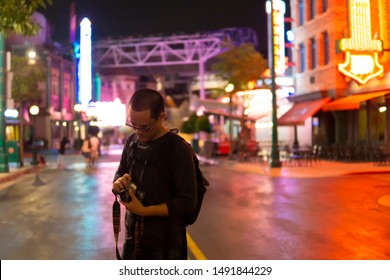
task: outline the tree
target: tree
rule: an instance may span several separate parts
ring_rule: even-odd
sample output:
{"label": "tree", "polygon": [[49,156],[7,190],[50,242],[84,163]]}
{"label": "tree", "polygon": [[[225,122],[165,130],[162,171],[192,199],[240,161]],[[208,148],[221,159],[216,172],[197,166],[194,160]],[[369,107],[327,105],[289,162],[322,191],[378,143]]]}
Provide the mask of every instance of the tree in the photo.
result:
{"label": "tree", "polygon": [[[13,33],[20,35],[30,36],[36,34],[40,27],[38,23],[31,21],[31,17],[36,10],[40,7],[45,8],[47,4],[51,4],[53,0],[0,0],[0,53],[4,55],[5,43],[5,34],[9,33]],[[8,161],[6,153],[5,132],[5,118],[3,114],[1,114],[0,119],[0,172],[9,172]],[[5,104],[4,87],[1,85],[0,92],[0,112],[4,112],[5,108]],[[0,84],[4,86],[4,57],[0,58]],[[23,160],[21,156],[20,166],[23,166]],[[23,135],[22,131],[19,135]]]}
{"label": "tree", "polygon": [[228,45],[229,50],[217,56],[218,62],[214,63],[212,66],[213,71],[218,75],[227,80],[234,85],[235,90],[248,90],[248,82],[262,78],[262,73],[267,69],[267,61],[263,58],[261,54],[254,49],[253,45],[245,43],[238,46]]}
{"label": "tree", "polygon": [[[267,62],[260,53],[255,50],[253,45],[249,44],[241,44],[240,46],[228,45],[228,50],[225,52],[217,56],[218,62],[212,65],[212,68],[215,73],[234,85],[234,91],[244,91],[249,89],[248,84],[251,81],[257,80],[262,78],[262,73],[267,69]],[[229,113],[230,117],[229,122],[229,134],[230,142],[229,159],[232,159],[233,148],[232,129],[232,120],[231,116],[232,112],[232,98],[233,92],[229,92]],[[249,104],[251,95],[245,94],[242,97],[243,100],[242,105],[242,112],[241,131],[245,129],[244,124],[245,110]]]}
{"label": "tree", "polygon": [[31,16],[39,7],[46,8],[48,4],[52,5],[52,0],[0,0],[0,32],[5,33],[11,32],[16,34],[21,35],[31,36],[36,34],[40,27],[39,24],[31,21]]}
{"label": "tree", "polygon": [[203,131],[207,133],[211,133],[211,125],[209,121],[208,116],[205,115],[199,116],[194,112],[193,112],[186,121],[184,121],[180,129],[181,132],[190,134],[197,133],[201,131]]}
{"label": "tree", "polygon": [[211,125],[207,116],[206,115],[200,116],[196,116],[198,115],[194,112],[193,112],[186,121],[184,121],[180,129],[181,132],[184,133],[190,134],[194,134],[195,137],[191,140],[192,146],[195,152],[199,152],[199,137],[198,132],[203,131],[207,133],[211,133]]}
{"label": "tree", "polygon": [[191,134],[199,132],[198,128],[196,125],[196,124],[198,117],[194,111],[189,117],[189,118],[182,123],[182,127],[181,125],[180,131],[184,133]]}
{"label": "tree", "polygon": [[198,116],[195,126],[196,126],[196,130],[201,131],[203,131],[207,133],[211,133],[212,132],[211,125],[209,121],[209,119],[207,115],[203,115],[199,117]]}
{"label": "tree", "polygon": [[13,74],[12,85],[12,97],[15,102],[23,106],[29,102],[38,103],[41,101],[45,81],[47,74],[47,68],[41,60],[37,60],[34,64],[29,64],[27,57],[20,57],[12,54],[11,65]]}
{"label": "tree", "polygon": [[[220,76],[225,79],[234,86],[235,91],[244,91],[249,89],[248,85],[250,81],[255,81],[262,78],[262,75],[267,68],[267,61],[263,58],[261,54],[254,49],[253,45],[249,44],[242,44],[238,46],[229,45],[229,50],[217,56],[218,62],[212,65],[212,68],[218,76]],[[243,109],[242,114],[244,117],[244,112],[250,101],[251,95],[246,94],[242,95],[243,102]]]}
{"label": "tree", "polygon": [[[32,21],[31,18],[34,12],[39,8],[46,8],[48,4],[52,4],[52,0],[0,0],[0,36],[11,32],[20,35],[31,36],[36,34],[41,26],[37,23]],[[27,101],[39,101],[41,93],[39,89],[39,83],[42,82],[46,75],[46,68],[39,61],[34,65],[28,65],[28,61],[27,58],[14,56],[12,58],[12,70],[14,74],[13,79],[12,92],[12,96],[15,101],[21,104]],[[2,50],[5,46],[0,46]]]}

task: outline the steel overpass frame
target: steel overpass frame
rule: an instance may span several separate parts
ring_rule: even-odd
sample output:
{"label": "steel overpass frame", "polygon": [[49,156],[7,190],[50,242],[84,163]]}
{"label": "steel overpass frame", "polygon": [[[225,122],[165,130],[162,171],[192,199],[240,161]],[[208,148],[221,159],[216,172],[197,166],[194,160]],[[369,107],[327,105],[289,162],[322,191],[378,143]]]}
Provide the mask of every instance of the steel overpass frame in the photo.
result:
{"label": "steel overpass frame", "polygon": [[243,43],[250,43],[257,47],[258,39],[254,30],[249,28],[226,28],[218,31],[188,35],[174,35],[166,37],[159,37],[129,38],[117,40],[110,39],[100,40],[93,44],[93,55],[94,67],[97,69],[127,69],[129,73],[136,75],[155,75],[160,74],[175,73],[187,76],[194,76],[199,75],[200,79],[200,98],[204,99],[205,95],[204,82],[205,67],[208,60],[227,50],[228,43],[239,45]]}

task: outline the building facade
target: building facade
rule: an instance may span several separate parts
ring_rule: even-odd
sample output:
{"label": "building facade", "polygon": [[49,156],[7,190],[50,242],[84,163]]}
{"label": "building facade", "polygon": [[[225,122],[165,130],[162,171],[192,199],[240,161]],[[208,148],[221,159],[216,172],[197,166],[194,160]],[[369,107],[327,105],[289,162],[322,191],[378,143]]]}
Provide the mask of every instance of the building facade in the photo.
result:
{"label": "building facade", "polygon": [[390,140],[390,115],[389,110],[385,110],[390,92],[390,54],[388,50],[390,43],[390,32],[389,27],[390,5],[387,0],[346,0],[342,1],[330,0],[291,0],[292,29],[295,35],[293,51],[294,71],[296,90],[295,96],[289,100],[295,103],[282,125],[298,126],[297,138],[300,139],[299,129],[309,128],[311,132],[312,144],[323,145],[328,151],[335,146],[340,149],[346,149],[352,147],[369,147],[387,144]]}
{"label": "building facade", "polygon": [[6,43],[8,51],[17,56],[26,56],[29,51],[33,50],[36,54],[35,60],[40,60],[41,64],[46,66],[47,72],[45,80],[40,87],[42,92],[39,100],[34,101],[40,110],[38,114],[32,122],[28,115],[28,112],[24,112],[20,118],[21,122],[25,129],[20,128],[21,133],[18,137],[21,143],[25,143],[31,140],[28,134],[30,129],[34,130],[34,136],[35,140],[42,140],[46,148],[57,148],[59,142],[64,135],[73,141],[74,135],[74,110],[76,85],[75,68],[75,61],[70,58],[66,58],[63,54],[63,47],[56,43],[52,42],[50,35],[50,28],[44,16],[39,13],[34,13],[33,17],[42,27],[36,36],[31,37],[27,37],[11,35],[7,37]]}

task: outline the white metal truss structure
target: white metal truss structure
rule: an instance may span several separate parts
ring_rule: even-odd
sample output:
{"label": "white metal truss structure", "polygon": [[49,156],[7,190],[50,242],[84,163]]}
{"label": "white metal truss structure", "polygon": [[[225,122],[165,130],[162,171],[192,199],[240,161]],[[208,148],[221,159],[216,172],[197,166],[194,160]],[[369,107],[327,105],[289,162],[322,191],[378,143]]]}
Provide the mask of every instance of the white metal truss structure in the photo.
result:
{"label": "white metal truss structure", "polygon": [[[210,59],[223,52],[227,49],[227,42],[238,46],[242,43],[250,43],[257,46],[257,36],[253,29],[247,28],[229,28],[207,33],[201,33],[189,35],[174,35],[167,37],[158,37],[130,38],[115,40],[110,39],[97,41],[93,45],[93,60],[95,69],[126,69],[126,73],[137,75],[160,75],[179,74],[183,76],[197,76],[204,77],[206,62]],[[201,99],[204,94],[204,88],[201,92]]]}

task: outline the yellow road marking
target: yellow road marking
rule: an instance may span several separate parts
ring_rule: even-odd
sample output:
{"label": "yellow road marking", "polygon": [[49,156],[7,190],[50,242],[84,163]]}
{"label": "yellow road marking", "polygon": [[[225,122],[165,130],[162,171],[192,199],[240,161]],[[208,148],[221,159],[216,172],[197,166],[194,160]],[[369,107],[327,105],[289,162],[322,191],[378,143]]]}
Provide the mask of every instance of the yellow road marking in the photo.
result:
{"label": "yellow road marking", "polygon": [[197,260],[207,260],[207,259],[203,253],[200,249],[196,244],[187,231],[187,243],[188,247]]}

